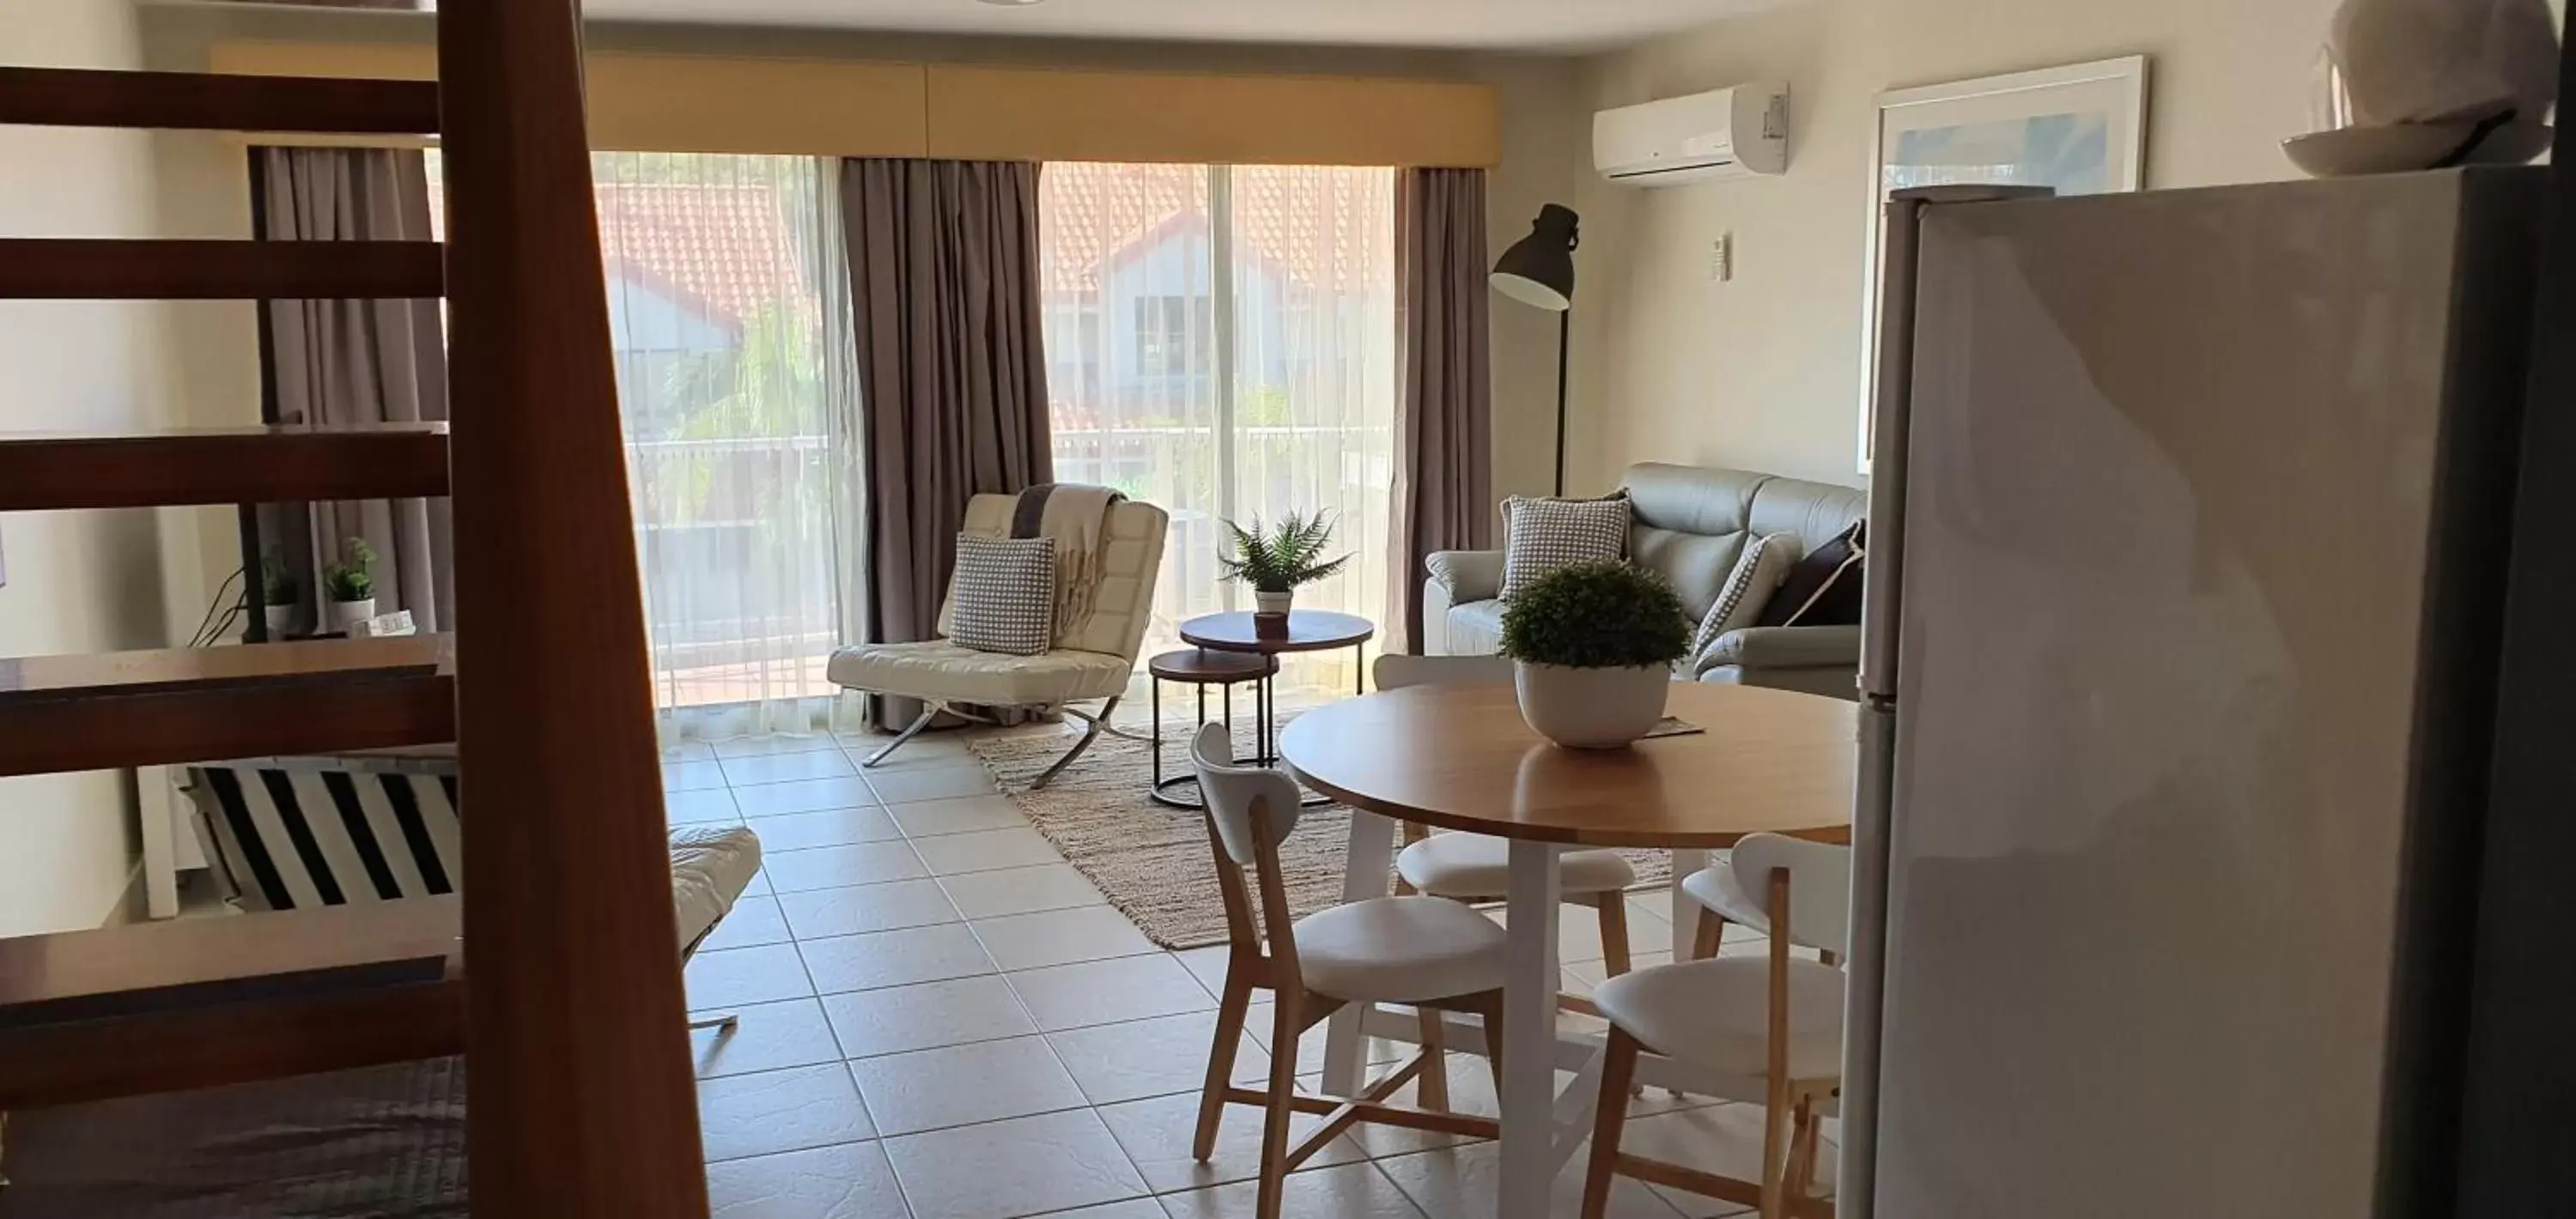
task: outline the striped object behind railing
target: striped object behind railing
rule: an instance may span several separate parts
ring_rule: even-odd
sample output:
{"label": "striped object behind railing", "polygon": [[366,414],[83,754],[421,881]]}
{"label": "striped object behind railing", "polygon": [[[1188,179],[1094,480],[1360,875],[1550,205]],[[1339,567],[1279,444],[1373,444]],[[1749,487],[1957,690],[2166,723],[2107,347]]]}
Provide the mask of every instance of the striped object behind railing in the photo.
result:
{"label": "striped object behind railing", "polygon": [[247,759],[220,765],[189,767],[186,788],[196,807],[199,832],[233,896],[245,910],[282,910],[454,893],[462,865],[455,757],[436,754]]}

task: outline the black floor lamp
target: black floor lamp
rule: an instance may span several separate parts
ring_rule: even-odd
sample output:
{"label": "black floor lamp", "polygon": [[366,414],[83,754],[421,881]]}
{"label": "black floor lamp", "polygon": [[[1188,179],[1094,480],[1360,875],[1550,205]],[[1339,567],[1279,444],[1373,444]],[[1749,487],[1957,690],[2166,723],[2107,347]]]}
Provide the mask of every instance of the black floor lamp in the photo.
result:
{"label": "black floor lamp", "polygon": [[1532,232],[1511,246],[1497,261],[1490,276],[1494,288],[1512,299],[1559,314],[1560,322],[1556,425],[1555,494],[1561,498],[1565,492],[1566,423],[1571,302],[1576,284],[1572,254],[1579,244],[1577,212],[1552,202],[1543,206],[1533,223]]}

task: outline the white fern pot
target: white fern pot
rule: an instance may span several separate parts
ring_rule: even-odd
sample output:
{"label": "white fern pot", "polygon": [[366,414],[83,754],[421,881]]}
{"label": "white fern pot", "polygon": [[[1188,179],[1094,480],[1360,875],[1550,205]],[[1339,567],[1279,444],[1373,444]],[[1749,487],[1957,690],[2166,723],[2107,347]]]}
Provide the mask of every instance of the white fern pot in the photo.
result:
{"label": "white fern pot", "polygon": [[375,616],[375,598],[352,601],[335,601],[331,602],[332,622],[335,629],[346,631],[359,623],[365,622]]}
{"label": "white fern pot", "polygon": [[272,604],[262,607],[267,636],[272,639],[279,639],[291,631],[295,624],[297,607],[292,604]]}
{"label": "white fern pot", "polygon": [[1516,689],[1522,716],[1535,732],[1561,746],[1584,749],[1624,748],[1651,731],[1664,714],[1672,670],[1664,665],[1612,668],[1582,668],[1515,661]]}
{"label": "white fern pot", "polygon": [[1285,615],[1290,612],[1293,600],[1293,591],[1282,591],[1276,592],[1255,590],[1255,613],[1267,615]]}

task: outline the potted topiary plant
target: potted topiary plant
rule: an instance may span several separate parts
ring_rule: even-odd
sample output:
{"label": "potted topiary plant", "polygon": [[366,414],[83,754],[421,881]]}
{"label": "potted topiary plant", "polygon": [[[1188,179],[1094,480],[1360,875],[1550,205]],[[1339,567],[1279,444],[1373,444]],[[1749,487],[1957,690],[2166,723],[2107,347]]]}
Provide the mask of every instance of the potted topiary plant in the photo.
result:
{"label": "potted topiary plant", "polygon": [[372,568],[379,556],[362,536],[351,535],[343,541],[340,561],[326,565],[323,575],[324,587],[331,600],[332,626],[342,631],[375,616],[375,606]]}
{"label": "potted topiary plant", "polygon": [[1501,653],[1514,660],[1519,707],[1533,730],[1559,745],[1576,748],[1617,748],[1630,744],[1650,731],[1663,715],[1674,663],[1685,654],[1692,630],[1677,593],[1661,573],[1613,559],[1570,564],[1544,574],[1516,593],[1503,608]]}
{"label": "potted topiary plant", "polygon": [[1273,529],[1265,530],[1257,517],[1249,530],[1228,521],[1224,523],[1234,545],[1234,555],[1219,557],[1222,577],[1250,584],[1255,592],[1256,616],[1284,620],[1291,607],[1294,588],[1332,576],[1349,561],[1349,554],[1326,561],[1320,558],[1330,539],[1332,526],[1328,513],[1319,512],[1311,516],[1290,512]]}
{"label": "potted topiary plant", "polygon": [[263,554],[261,578],[263,589],[263,615],[267,637],[273,640],[281,638],[292,629],[298,609],[300,587],[288,570],[283,557],[278,549],[271,547]]}

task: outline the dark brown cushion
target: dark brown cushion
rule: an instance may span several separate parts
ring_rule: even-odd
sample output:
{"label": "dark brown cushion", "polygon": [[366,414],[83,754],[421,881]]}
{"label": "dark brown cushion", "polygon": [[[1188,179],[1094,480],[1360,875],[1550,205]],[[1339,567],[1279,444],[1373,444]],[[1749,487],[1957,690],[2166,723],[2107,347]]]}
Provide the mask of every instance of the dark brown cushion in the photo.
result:
{"label": "dark brown cushion", "polygon": [[1812,551],[1794,565],[1761,614],[1757,624],[1764,627],[1838,625],[1858,625],[1862,608],[1865,521],[1855,521],[1846,531]]}

